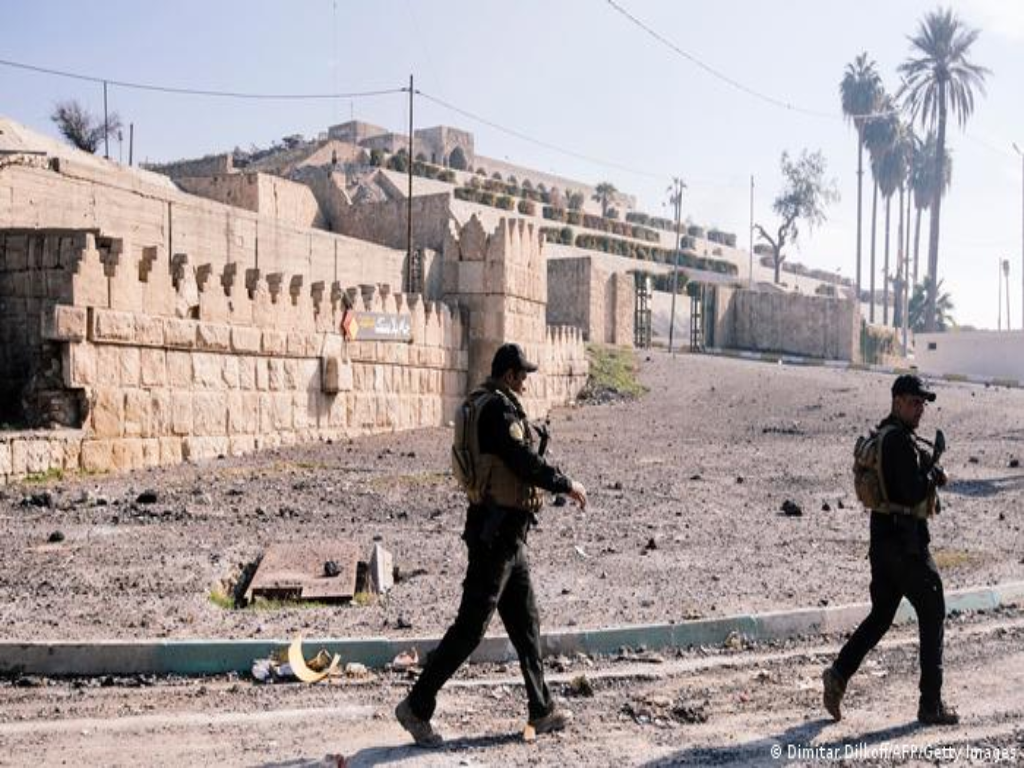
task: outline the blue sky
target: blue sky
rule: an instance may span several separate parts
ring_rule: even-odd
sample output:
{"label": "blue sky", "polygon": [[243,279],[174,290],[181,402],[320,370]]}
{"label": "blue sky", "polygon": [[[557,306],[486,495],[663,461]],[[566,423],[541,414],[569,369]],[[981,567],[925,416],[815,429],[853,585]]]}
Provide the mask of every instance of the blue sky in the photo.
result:
{"label": "blue sky", "polygon": [[[856,148],[853,130],[839,118],[838,84],[846,64],[863,50],[875,59],[888,89],[897,89],[896,67],[909,53],[907,38],[934,3],[915,0],[692,0],[685,2],[618,0],[619,4],[683,50],[747,88],[822,116],[776,106],[725,83],[652,39],[602,0],[432,1],[266,0],[162,3],[1,0],[0,58],[112,79],[180,87],[251,92],[325,93],[402,87],[414,72],[418,89],[514,131],[639,173],[601,165],[532,144],[419,99],[415,108],[416,125],[450,124],[474,131],[478,152],[593,182],[608,180],[639,197],[642,209],[661,214],[669,177],[681,174],[689,183],[684,210],[694,221],[736,232],[742,244],[748,239],[750,174],[755,176],[755,220],[771,226],[770,203],[780,188],[779,157],[783,150],[822,149],[842,195],[824,227],[804,236],[792,259],[853,276],[856,208]],[[954,159],[952,190],[944,201],[939,271],[954,299],[958,322],[995,328],[998,258],[1011,259],[1011,316],[1018,329],[1022,320],[1022,167],[1010,144],[1024,145],[1024,102],[1018,95],[1024,76],[1024,3],[1019,0],[962,0],[951,5],[965,22],[982,30],[972,58],[993,71],[965,133],[951,129],[948,142]],[[291,133],[313,135],[352,116],[400,130],[408,122],[405,95],[322,101],[242,101],[141,92],[111,87],[110,107],[135,124],[137,159],[158,161],[265,144]],[[103,104],[98,85],[0,67],[0,113],[52,135],[49,115],[56,100],[76,97],[98,112]]]}

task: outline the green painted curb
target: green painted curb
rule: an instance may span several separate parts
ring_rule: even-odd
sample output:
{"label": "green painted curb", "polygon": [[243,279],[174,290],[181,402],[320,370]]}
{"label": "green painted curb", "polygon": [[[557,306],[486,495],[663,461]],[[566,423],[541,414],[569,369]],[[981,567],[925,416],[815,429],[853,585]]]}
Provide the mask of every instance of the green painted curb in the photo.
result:
{"label": "green painted curb", "polygon": [[[38,642],[0,641],[0,675],[84,676],[152,674],[188,676],[250,671],[253,660],[268,657],[272,651],[288,646],[285,640],[166,640],[158,641]],[[676,623],[559,631],[543,634],[541,642],[544,655],[610,654],[624,647],[656,649],[722,645],[732,633],[757,641],[777,640],[798,636],[851,631],[870,611],[867,603],[831,607],[789,610]],[[372,668],[382,668],[401,652],[416,647],[422,659],[440,640],[435,638],[305,639],[302,646],[308,657],[322,648],[340,655],[343,663],[358,662]],[[1004,585],[953,591],[946,595],[947,613],[986,610],[1007,605],[1024,605],[1024,582],[1013,582]],[[516,659],[514,647],[506,636],[485,637],[470,659],[476,662],[507,662]],[[904,623],[914,618],[913,608],[904,600],[895,620]]]}

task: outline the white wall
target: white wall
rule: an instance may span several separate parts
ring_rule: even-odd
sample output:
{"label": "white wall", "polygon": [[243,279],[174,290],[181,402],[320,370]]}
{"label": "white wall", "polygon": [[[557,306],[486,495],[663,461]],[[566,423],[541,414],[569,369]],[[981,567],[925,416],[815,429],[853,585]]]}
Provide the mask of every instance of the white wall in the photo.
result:
{"label": "white wall", "polygon": [[1024,331],[970,331],[923,334],[917,334],[915,338],[915,362],[919,369],[925,373],[944,374],[960,374],[987,377],[1024,380]]}

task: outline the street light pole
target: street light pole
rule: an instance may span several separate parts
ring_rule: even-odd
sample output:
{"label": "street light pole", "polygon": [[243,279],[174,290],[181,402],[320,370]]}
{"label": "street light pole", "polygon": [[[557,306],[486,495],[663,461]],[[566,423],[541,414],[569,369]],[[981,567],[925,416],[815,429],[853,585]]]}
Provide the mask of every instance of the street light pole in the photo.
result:
{"label": "street light pole", "polygon": [[676,246],[673,273],[669,336],[669,353],[674,355],[674,330],[676,299],[678,287],[678,276],[680,256],[681,234],[681,210],[682,192],[687,186],[680,177],[674,177],[672,185],[669,189],[671,193],[670,201],[675,205],[676,231]]}
{"label": "street light pole", "polygon": [[749,238],[749,268],[748,289],[752,290],[753,286],[753,231],[754,227],[753,222],[754,194],[754,176],[751,174],[750,183],[750,213]]}

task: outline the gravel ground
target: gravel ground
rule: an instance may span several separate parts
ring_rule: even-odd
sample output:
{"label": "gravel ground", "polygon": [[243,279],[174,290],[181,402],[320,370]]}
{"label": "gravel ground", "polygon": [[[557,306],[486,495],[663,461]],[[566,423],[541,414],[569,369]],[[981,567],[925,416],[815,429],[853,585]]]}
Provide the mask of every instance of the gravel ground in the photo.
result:
{"label": "gravel ground", "polygon": [[[465,504],[447,470],[450,430],[441,428],[284,449],[251,457],[109,477],[80,477],[0,488],[0,531],[6,553],[0,575],[0,632],[5,639],[97,639],[171,637],[401,636],[440,633],[454,617],[466,558],[460,535]],[[587,486],[591,503],[586,511],[548,504],[529,540],[535,585],[545,628],[590,627],[727,615],[742,612],[867,600],[867,519],[853,495],[850,469],[854,439],[888,411],[890,377],[871,373],[780,366],[719,358],[642,352],[641,379],[650,391],[639,400],[559,409],[551,416],[555,462]],[[953,479],[942,515],[932,524],[933,548],[948,589],[1024,579],[1024,471],[1010,464],[1024,453],[1024,391],[941,381],[920,429],[926,437],[941,425],[950,444],[944,464]],[[326,538],[350,538],[367,557],[376,539],[392,551],[403,577],[388,598],[369,605],[231,610],[212,603],[210,593],[273,542],[299,542]],[[800,517],[781,513],[787,499],[803,509]],[[136,501],[145,490],[155,491],[155,503]]]}

